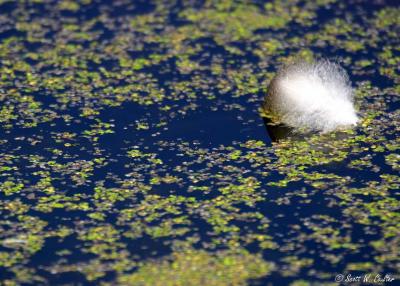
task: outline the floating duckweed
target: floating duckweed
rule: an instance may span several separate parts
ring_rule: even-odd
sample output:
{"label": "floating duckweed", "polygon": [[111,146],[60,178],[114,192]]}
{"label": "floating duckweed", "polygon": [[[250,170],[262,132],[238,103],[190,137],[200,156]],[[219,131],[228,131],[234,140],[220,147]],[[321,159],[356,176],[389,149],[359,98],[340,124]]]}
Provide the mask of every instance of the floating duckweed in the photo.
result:
{"label": "floating duckweed", "polygon": [[190,249],[180,252],[173,253],[170,259],[166,259],[159,262],[150,262],[143,264],[135,274],[120,277],[118,282],[127,285],[199,285],[203,284],[210,285],[246,285],[246,281],[251,278],[253,279],[264,276],[273,269],[272,265],[267,263],[257,256],[253,256],[244,250],[240,251],[220,251],[215,255],[211,255],[204,251],[192,250]]}

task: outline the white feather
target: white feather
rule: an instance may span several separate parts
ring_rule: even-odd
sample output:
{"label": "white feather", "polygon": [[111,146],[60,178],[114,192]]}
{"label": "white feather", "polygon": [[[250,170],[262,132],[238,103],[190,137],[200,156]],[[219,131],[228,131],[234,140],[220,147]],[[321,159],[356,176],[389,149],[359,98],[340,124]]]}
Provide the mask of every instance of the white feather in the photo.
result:
{"label": "white feather", "polygon": [[280,70],[270,84],[264,105],[266,111],[281,122],[291,127],[327,132],[348,127],[357,123],[358,119],[353,102],[353,91],[346,71],[338,65],[327,60],[323,60],[312,63],[299,62],[289,65]]}

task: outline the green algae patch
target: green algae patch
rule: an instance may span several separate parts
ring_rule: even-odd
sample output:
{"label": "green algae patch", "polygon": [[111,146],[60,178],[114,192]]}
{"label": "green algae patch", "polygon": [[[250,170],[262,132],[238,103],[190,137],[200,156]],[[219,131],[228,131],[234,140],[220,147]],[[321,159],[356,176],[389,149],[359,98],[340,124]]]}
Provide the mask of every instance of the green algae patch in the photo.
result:
{"label": "green algae patch", "polygon": [[212,254],[202,251],[191,249],[174,253],[169,257],[159,261],[148,262],[141,265],[136,273],[118,278],[119,283],[125,285],[214,285],[246,285],[248,280],[262,277],[266,275],[273,269],[273,265],[264,261],[260,258],[252,255],[245,251],[222,251]]}
{"label": "green algae patch", "polygon": [[185,12],[184,17],[192,22],[200,25],[200,28],[203,24],[208,32],[218,32],[219,29],[223,28],[223,34],[229,37],[233,41],[245,39],[251,37],[254,31],[262,28],[266,29],[267,28],[278,29],[283,27],[287,24],[288,19],[281,16],[277,16],[272,14],[266,15],[259,10],[254,6],[245,5],[247,6],[240,6],[232,10],[225,10],[220,11],[212,9],[208,9],[199,11],[194,10]]}

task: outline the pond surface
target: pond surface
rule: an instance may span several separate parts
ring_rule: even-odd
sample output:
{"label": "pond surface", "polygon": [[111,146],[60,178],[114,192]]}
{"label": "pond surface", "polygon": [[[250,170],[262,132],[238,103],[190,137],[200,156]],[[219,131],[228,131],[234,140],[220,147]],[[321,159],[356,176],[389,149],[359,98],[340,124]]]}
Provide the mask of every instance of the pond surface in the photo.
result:
{"label": "pond surface", "polygon": [[[400,178],[400,103],[400,10],[394,1],[341,1],[329,0],[307,1],[94,1],[14,1],[0,0],[0,280],[3,285],[334,285],[338,275],[390,275],[398,280],[400,225],[399,200]],[[355,129],[337,133],[307,135],[301,138],[272,141],[261,116],[260,108],[269,83],[280,66],[296,58],[317,59],[324,57],[339,62],[349,73],[356,95],[356,105],[361,121]]]}

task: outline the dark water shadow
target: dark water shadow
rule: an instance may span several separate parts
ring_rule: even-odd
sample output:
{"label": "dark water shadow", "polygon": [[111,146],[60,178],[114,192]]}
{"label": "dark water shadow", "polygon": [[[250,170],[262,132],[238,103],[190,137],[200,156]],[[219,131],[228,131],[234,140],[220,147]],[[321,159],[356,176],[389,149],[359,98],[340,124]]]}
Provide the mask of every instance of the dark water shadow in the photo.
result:
{"label": "dark water shadow", "polygon": [[299,133],[296,132],[294,128],[288,126],[281,123],[277,123],[273,122],[270,118],[264,117],[262,117],[265,127],[270,138],[272,142],[277,142],[281,140],[291,138],[295,140],[297,139],[297,140],[301,138]]}
{"label": "dark water shadow", "polygon": [[[306,140],[312,136],[318,134],[318,131],[311,131],[303,130],[299,131],[292,127],[286,125],[282,123],[273,122],[270,118],[262,117],[265,127],[270,138],[272,142],[278,142],[285,139],[289,139],[297,141],[302,140]],[[338,130],[336,131],[331,131],[335,133],[331,140],[343,140],[349,137],[349,134],[342,130]]]}

